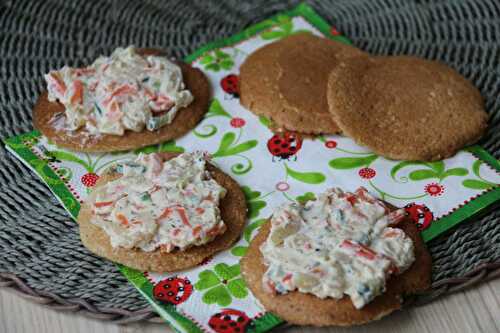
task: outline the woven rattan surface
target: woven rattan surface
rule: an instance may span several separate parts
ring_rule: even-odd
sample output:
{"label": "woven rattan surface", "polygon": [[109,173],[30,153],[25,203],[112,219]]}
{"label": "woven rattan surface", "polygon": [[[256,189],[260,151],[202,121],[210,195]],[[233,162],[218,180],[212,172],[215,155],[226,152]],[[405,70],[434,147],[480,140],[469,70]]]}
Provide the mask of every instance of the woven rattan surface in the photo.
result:
{"label": "woven rattan surface", "polygon": [[[32,130],[31,109],[44,84],[42,74],[65,64],[78,65],[91,62],[98,55],[112,51],[116,47],[131,44],[143,47],[161,47],[180,58],[206,43],[215,39],[229,36],[280,11],[296,5],[297,1],[255,1],[244,3],[235,0],[197,1],[133,1],[0,0],[0,139]],[[77,226],[43,183],[17,160],[10,156],[2,145],[0,149],[0,285],[17,289],[25,297],[60,310],[80,311],[98,318],[120,322],[159,319],[145,301],[111,263],[92,256],[79,242]],[[491,116],[489,133],[480,144],[494,156],[500,157],[500,15],[500,2],[493,0],[404,1],[398,0],[345,0],[332,2],[316,1],[310,3],[314,9],[341,32],[352,39],[355,45],[374,54],[410,54],[446,62],[475,83],[485,97],[487,109]],[[500,274],[500,212],[498,207],[481,217],[462,224],[451,232],[431,242],[429,246],[433,257],[433,292],[416,300],[421,302]]]}

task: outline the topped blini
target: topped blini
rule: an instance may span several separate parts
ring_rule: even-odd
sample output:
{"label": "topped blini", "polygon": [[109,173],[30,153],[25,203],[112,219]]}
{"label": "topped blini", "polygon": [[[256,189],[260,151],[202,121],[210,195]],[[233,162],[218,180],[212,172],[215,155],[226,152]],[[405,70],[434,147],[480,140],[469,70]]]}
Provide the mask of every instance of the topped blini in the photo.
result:
{"label": "topped blini", "polygon": [[141,154],[135,161],[122,163],[117,166],[115,175],[102,177],[104,181],[97,184],[81,211],[79,218],[81,238],[85,246],[95,253],[109,259],[135,268],[156,271],[171,271],[187,268],[195,265],[216,252],[228,247],[237,239],[245,221],[246,209],[243,194],[235,182],[227,176],[208,164],[207,156],[199,152],[181,154],[176,157],[154,154]]}
{"label": "topped blini", "polygon": [[252,291],[265,308],[291,323],[311,325],[348,325],[359,324],[378,319],[400,307],[401,295],[424,290],[430,286],[430,257],[425,249],[414,224],[405,220],[405,213],[403,209],[392,210],[383,202],[371,196],[363,187],[352,193],[332,188],[319,195],[317,199],[304,204],[288,203],[276,209],[268,223],[263,226],[255,238],[242,262],[243,275]]}
{"label": "topped blini", "polygon": [[66,66],[59,70],[48,73],[45,77],[47,82],[48,92],[41,95],[34,109],[34,125],[58,145],[79,151],[110,151],[131,149],[157,143],[181,136],[195,126],[207,110],[210,94],[208,81],[202,72],[185,64],[174,62],[161,55],[161,51],[129,48],[117,48],[110,57],[100,57],[90,66],[82,68],[73,68]]}

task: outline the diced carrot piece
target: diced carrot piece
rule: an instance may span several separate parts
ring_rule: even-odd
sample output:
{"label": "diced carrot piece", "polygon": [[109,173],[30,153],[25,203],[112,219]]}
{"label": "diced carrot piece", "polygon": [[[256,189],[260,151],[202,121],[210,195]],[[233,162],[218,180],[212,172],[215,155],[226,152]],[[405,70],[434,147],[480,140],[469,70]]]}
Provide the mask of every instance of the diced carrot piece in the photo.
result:
{"label": "diced carrot piece", "polygon": [[356,196],[352,195],[350,195],[346,197],[346,199],[353,207],[357,201],[357,200]]}
{"label": "diced carrot piece", "polygon": [[195,210],[199,215],[203,214],[205,210],[203,208],[199,207],[198,206]]}
{"label": "diced carrot piece", "polygon": [[117,215],[116,213],[116,217],[118,220],[122,225],[127,226],[129,225],[129,222],[127,218],[122,214],[118,213]]}
{"label": "diced carrot piece", "polygon": [[272,293],[276,293],[276,290],[275,285],[272,281],[268,280],[267,282],[266,280],[266,286],[270,289],[268,290]]}
{"label": "diced carrot piece", "polygon": [[110,202],[97,202],[93,205],[97,208],[99,208],[112,205],[113,203],[113,201],[108,201]]}
{"label": "diced carrot piece", "polygon": [[52,82],[54,85],[55,90],[61,95],[64,95],[67,89],[65,84],[63,80],[57,72],[53,72],[48,75],[52,78]]}
{"label": "diced carrot piece", "polygon": [[89,74],[91,74],[95,73],[95,69],[86,67],[88,68],[76,68],[75,70],[75,74],[78,76]]}
{"label": "diced carrot piece", "polygon": [[399,236],[401,232],[400,233],[399,229],[392,229],[394,230],[389,230],[389,231],[384,233],[383,236],[385,237],[392,238],[390,237],[395,237]]}
{"label": "diced carrot piece", "polygon": [[393,225],[397,224],[403,220],[406,215],[405,211],[400,209],[393,211],[390,213],[388,215],[389,224],[392,225]]}
{"label": "diced carrot piece", "polygon": [[74,92],[71,98],[70,99],[70,103],[74,105],[77,104],[83,104],[83,85],[81,81],[79,80],[75,80],[73,83]]}
{"label": "diced carrot piece", "polygon": [[157,99],[157,95],[152,92],[152,91],[145,87],[144,88],[143,87],[144,91],[144,92],[147,97],[151,100],[153,100],[153,101]]}
{"label": "diced carrot piece", "polygon": [[183,223],[184,224],[190,227],[191,227],[191,225],[187,216],[184,208],[183,207],[179,207],[176,209],[179,215],[180,216]]}
{"label": "diced carrot piece", "polygon": [[361,257],[363,257],[369,260],[375,260],[378,254],[369,248],[360,244],[357,244],[352,242],[348,240],[344,240],[341,244],[340,247],[351,249],[355,251],[355,255]]}
{"label": "diced carrot piece", "polygon": [[202,228],[199,224],[198,226],[194,227],[192,233],[194,236],[198,236],[202,229]]}
{"label": "diced carrot piece", "polygon": [[166,218],[170,216],[173,210],[171,209],[173,208],[167,207],[160,216],[159,216],[157,220],[160,220]]}

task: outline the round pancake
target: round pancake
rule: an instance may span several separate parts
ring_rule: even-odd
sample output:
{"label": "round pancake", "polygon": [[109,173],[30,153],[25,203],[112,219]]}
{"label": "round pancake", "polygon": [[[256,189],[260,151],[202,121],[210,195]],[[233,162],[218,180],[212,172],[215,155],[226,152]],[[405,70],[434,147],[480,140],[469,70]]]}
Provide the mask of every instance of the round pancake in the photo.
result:
{"label": "round pancake", "polygon": [[[240,101],[242,105],[257,115],[262,115],[272,119],[276,126],[287,130],[310,134],[329,133],[338,133],[339,129],[327,111],[326,94],[327,72],[325,68],[336,65],[336,57],[345,57],[363,54],[362,52],[350,46],[323,38],[317,37],[309,33],[300,33],[267,45],[253,52],[240,67]],[[299,59],[290,59],[287,53],[293,53]],[[292,96],[299,90],[299,97]],[[283,67],[288,72],[284,74]],[[301,65],[296,67],[297,61]],[[306,98],[301,100],[306,94]]]}
{"label": "round pancake", "polygon": [[241,261],[242,274],[249,288],[266,310],[271,312],[290,323],[300,325],[329,326],[347,326],[363,324],[383,317],[400,308],[403,295],[422,292],[430,288],[431,278],[431,258],[425,247],[416,227],[412,221],[406,219],[395,227],[401,228],[414,242],[416,260],[409,269],[400,275],[394,276],[387,282],[385,292],[359,310],[355,308],[348,295],[339,300],[331,298],[321,299],[311,294],[295,291],[279,295],[266,292],[263,287],[262,278],[268,267],[264,264],[260,247],[267,238],[270,231],[270,222],[265,223],[251,242],[248,251]]}
{"label": "round pancake", "polygon": [[[196,126],[208,109],[210,97],[210,85],[203,72],[184,63],[176,62],[181,68],[186,88],[190,90],[194,97],[194,101],[188,106],[179,110],[172,122],[154,131],[144,130],[140,132],[126,130],[123,136],[103,134],[97,135],[91,135],[84,128],[71,132],[66,131],[62,129],[54,128],[54,119],[65,118],[65,108],[61,103],[48,101],[47,92],[43,92],[39,97],[33,109],[33,119],[34,127],[59,146],[76,151],[91,152],[105,152],[131,150],[177,138],[184,135]],[[143,55],[164,55],[163,51],[152,49],[139,49],[139,53]]]}
{"label": "round pancake", "polygon": [[353,138],[357,143],[368,147],[378,154],[393,159],[430,161],[443,159],[454,155],[459,149],[476,141],[481,137],[487,126],[487,118],[482,97],[477,89],[468,81],[454,70],[441,63],[408,56],[396,56],[392,57],[375,57],[368,59],[352,59],[344,61],[342,65],[333,69],[328,80],[328,102],[332,116],[345,134]]}
{"label": "round pancake", "polygon": [[[112,248],[109,237],[103,229],[91,223],[91,207],[96,198],[93,191],[82,206],[77,220],[80,228],[80,237],[83,245],[93,253],[107,259],[141,271],[168,272],[181,270],[196,266],[214,254],[230,247],[238,240],[245,226],[247,209],[244,195],[238,183],[229,176],[210,164],[207,164],[207,168],[216,182],[227,190],[226,196],[221,200],[219,205],[221,216],[227,227],[226,231],[207,244],[192,247],[182,251],[166,252],[158,250],[147,252],[137,249],[127,249],[120,247]],[[102,175],[95,187],[100,187],[112,180],[119,178],[121,174]],[[164,153],[166,161],[178,154]]]}
{"label": "round pancake", "polygon": [[280,50],[277,61],[280,69],[277,85],[280,96],[286,108],[294,109],[300,116],[299,123],[295,126],[307,129],[306,133],[319,134],[335,134],[341,131],[329,112],[327,100],[327,85],[329,73],[341,60],[356,57],[368,57],[365,53],[358,49],[346,44],[315,36],[311,34],[306,34],[307,38],[296,36],[294,45]]}

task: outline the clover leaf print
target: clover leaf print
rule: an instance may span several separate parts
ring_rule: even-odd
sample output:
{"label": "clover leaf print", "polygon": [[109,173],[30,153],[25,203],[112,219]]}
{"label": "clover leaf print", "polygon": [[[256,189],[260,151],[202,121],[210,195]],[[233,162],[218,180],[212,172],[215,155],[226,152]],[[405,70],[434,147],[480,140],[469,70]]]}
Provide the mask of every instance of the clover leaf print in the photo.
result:
{"label": "clover leaf print", "polygon": [[252,169],[253,165],[251,160],[247,157],[241,154],[257,146],[258,143],[257,140],[250,140],[240,143],[239,142],[242,132],[242,128],[239,128],[240,132],[237,138],[236,134],[232,132],[227,132],[222,138],[218,148],[215,152],[211,154],[213,158],[218,158],[230,156],[237,156],[243,160],[245,164],[241,163],[237,163],[231,166],[231,171],[235,174],[240,175],[244,174],[248,172]]}
{"label": "clover leaf print", "polygon": [[194,286],[196,290],[203,291],[202,301],[207,304],[216,304],[220,306],[229,306],[232,302],[232,298],[242,299],[248,296],[247,287],[240,274],[240,266],[237,264],[230,266],[224,263],[220,263],[215,265],[213,270],[205,270],[199,273],[199,279]]}
{"label": "clover leaf print", "polygon": [[306,202],[316,200],[316,197],[314,193],[310,192],[307,192],[302,195],[296,197],[296,201],[301,204],[305,204]]}
{"label": "clover leaf print", "polygon": [[279,15],[275,18],[264,22],[273,24],[275,28],[264,32],[260,35],[262,39],[266,40],[270,40],[283,38],[288,36],[294,34],[302,32],[310,33],[310,30],[299,30],[293,31],[293,23],[292,19],[288,16],[284,15]]}
{"label": "clover leaf print", "polygon": [[498,184],[493,183],[483,178],[480,174],[480,168],[481,166],[484,162],[481,160],[477,160],[473,163],[472,168],[473,174],[477,177],[476,179],[470,178],[471,179],[466,179],[462,181],[462,185],[467,188],[475,190],[486,190],[496,186],[498,186]]}
{"label": "clover leaf print", "polygon": [[200,62],[206,70],[217,72],[221,70],[230,70],[234,65],[234,61],[229,54],[221,50],[217,49],[210,52],[201,58]]}

